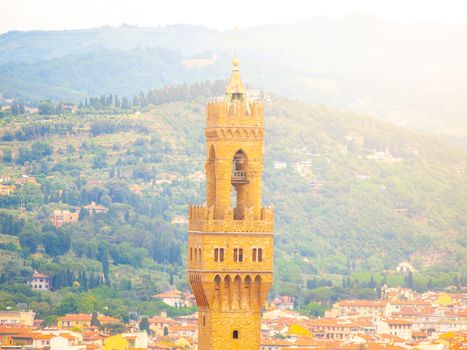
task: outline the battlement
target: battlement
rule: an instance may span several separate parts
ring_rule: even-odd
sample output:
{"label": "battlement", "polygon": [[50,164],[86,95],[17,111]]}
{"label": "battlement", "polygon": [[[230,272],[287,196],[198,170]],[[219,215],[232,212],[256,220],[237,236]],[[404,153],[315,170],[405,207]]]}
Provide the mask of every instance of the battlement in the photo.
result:
{"label": "battlement", "polygon": [[269,206],[263,207],[261,209],[261,215],[260,219],[253,219],[251,210],[247,210],[245,214],[245,219],[241,220],[235,220],[233,215],[234,211],[233,208],[226,209],[224,217],[222,220],[214,219],[214,207],[208,208],[202,205],[191,205],[189,208],[189,219],[188,230],[191,231],[216,232],[273,232],[274,216],[274,208]]}
{"label": "battlement", "polygon": [[210,102],[207,104],[206,115],[206,127],[227,126],[237,126],[258,127],[262,127],[264,124],[264,105],[260,102],[247,102],[246,104],[239,101],[233,101],[231,102]]}

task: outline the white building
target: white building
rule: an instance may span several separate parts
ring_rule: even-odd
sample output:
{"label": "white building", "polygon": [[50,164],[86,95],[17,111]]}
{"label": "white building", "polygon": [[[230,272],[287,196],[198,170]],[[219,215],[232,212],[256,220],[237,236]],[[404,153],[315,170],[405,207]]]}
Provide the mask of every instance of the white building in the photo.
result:
{"label": "white building", "polygon": [[51,279],[50,276],[43,274],[39,273],[36,271],[32,276],[32,278],[29,284],[30,284],[31,288],[35,290],[50,290],[51,283]]}
{"label": "white building", "polygon": [[387,334],[398,337],[403,339],[412,340],[412,322],[406,320],[390,319],[386,320],[381,320],[376,322],[377,328],[377,334]]}

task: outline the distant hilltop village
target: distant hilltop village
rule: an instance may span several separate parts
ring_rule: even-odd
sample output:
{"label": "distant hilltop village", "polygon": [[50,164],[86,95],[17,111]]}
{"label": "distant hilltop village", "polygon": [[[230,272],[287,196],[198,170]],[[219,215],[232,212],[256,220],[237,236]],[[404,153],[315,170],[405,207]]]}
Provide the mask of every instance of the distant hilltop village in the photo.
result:
{"label": "distant hilltop village", "polygon": [[[336,303],[325,314],[323,318],[309,318],[294,310],[294,297],[282,296],[265,303],[261,312],[260,335],[260,350],[307,349],[332,350],[360,350],[364,349],[377,350],[459,350],[467,347],[467,293],[428,292],[421,294],[407,288],[396,288],[382,287],[382,300],[343,300]],[[63,350],[114,350],[145,349],[149,350],[186,349],[199,350],[198,314],[170,318],[165,312],[151,316],[139,316],[123,324],[121,319],[97,314],[67,314],[58,318],[53,326],[43,327],[43,320],[36,319],[34,310],[26,311],[0,311],[0,349]],[[188,307],[195,302],[192,294],[175,290],[169,290],[152,297],[174,307]],[[38,274],[34,278],[44,278]]]}

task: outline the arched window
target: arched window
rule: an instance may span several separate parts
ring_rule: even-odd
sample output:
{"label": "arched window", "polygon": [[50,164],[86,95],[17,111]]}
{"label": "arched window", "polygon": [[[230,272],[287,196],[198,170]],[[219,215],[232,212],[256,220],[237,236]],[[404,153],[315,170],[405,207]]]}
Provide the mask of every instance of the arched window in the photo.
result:
{"label": "arched window", "polygon": [[214,280],[215,284],[215,289],[216,291],[220,290],[221,277],[218,275],[217,274]]}
{"label": "arched window", "polygon": [[190,261],[194,260],[193,259],[193,248],[190,248]]}
{"label": "arched window", "polygon": [[257,259],[258,262],[262,262],[262,248],[258,248]]}
{"label": "arched window", "polygon": [[219,248],[215,248],[214,251],[214,260],[215,262],[219,262]]}
{"label": "arched window", "polygon": [[257,248],[253,248],[252,257],[252,261],[255,262],[257,261]]}
{"label": "arched window", "polygon": [[200,263],[202,259],[202,251],[200,247],[198,250],[199,252],[198,256]]}
{"label": "arched window", "polygon": [[233,339],[238,339],[239,337],[239,335],[238,330],[234,330],[233,333]]}

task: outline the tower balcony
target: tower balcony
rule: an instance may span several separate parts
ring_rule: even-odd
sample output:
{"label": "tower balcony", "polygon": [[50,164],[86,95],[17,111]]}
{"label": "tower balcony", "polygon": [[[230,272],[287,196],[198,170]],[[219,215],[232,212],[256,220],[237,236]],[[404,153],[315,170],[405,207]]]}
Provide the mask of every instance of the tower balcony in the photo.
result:
{"label": "tower balcony", "polygon": [[232,185],[236,185],[247,184],[248,182],[248,180],[246,171],[242,170],[235,170],[232,172],[231,183]]}
{"label": "tower balcony", "polygon": [[189,208],[189,219],[188,230],[191,231],[214,232],[222,232],[263,233],[273,233],[274,217],[274,208],[269,206],[261,208],[260,217],[256,218],[249,217],[249,214],[247,210],[244,220],[234,220],[234,208],[227,208],[223,219],[214,219],[214,207],[208,208],[202,205],[191,205]]}

